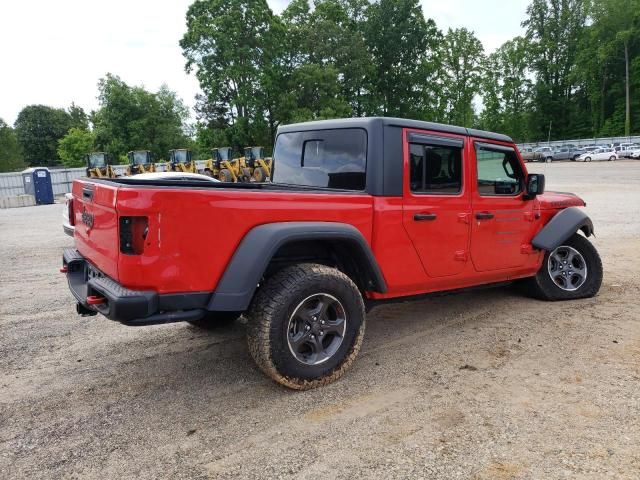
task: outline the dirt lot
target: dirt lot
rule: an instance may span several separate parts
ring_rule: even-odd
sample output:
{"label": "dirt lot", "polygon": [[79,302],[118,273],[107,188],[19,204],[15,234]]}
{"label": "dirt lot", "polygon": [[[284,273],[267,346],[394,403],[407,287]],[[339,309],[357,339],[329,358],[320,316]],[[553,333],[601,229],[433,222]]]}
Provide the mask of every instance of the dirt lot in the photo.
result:
{"label": "dirt lot", "polygon": [[596,244],[604,259],[605,277],[600,296],[590,300],[551,304],[525,298],[510,287],[382,307],[370,313],[364,347],[353,368],[341,381],[323,389],[301,393],[285,390],[265,378],[253,364],[245,345],[243,323],[215,333],[201,332],[185,324],[138,328],[125,327],[99,317],[78,318],[63,276],[57,272],[62,249],[73,242],[61,232],[60,205],[0,211],[0,478],[345,478],[467,478],[490,479],[531,478],[639,478],[640,466],[640,162],[622,161],[613,163],[535,165],[530,169],[546,173],[548,189],[576,192],[585,198],[597,232]]}

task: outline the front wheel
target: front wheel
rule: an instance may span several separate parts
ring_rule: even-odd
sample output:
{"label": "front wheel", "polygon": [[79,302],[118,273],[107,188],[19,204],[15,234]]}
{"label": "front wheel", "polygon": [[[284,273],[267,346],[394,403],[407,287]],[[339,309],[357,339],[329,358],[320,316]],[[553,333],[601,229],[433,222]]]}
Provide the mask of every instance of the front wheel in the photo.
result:
{"label": "front wheel", "polygon": [[614,156],[610,156],[609,161],[615,161],[616,159],[616,157]]}
{"label": "front wheel", "polygon": [[359,290],[352,280],[339,270],[318,264],[298,264],[283,269],[267,280],[253,299],[248,315],[247,331],[249,351],[260,369],[275,381],[291,389],[305,390],[329,384],[341,377],[355,360],[363,340],[365,328],[365,312],[363,300]]}
{"label": "front wheel", "polygon": [[592,297],[599,291],[602,281],[603,271],[601,259],[597,251],[591,242],[580,234],[576,233],[552,251],[546,253],[541,267],[537,274],[529,280],[530,293],[537,298],[550,301],[575,299]]}
{"label": "front wheel", "polygon": [[218,179],[222,182],[233,182],[233,177],[231,171],[227,169],[221,169],[218,175]]}
{"label": "front wheel", "polygon": [[587,157],[583,160],[586,162],[591,162],[592,158],[591,160],[591,157]]}
{"label": "front wheel", "polygon": [[553,158],[551,157],[547,157],[546,159],[546,163],[551,163],[553,160]]}

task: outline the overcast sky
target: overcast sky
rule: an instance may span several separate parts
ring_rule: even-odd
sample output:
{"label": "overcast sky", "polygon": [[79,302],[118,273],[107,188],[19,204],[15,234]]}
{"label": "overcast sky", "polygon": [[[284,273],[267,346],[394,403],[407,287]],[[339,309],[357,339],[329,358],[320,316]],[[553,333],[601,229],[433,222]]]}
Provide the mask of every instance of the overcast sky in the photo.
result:
{"label": "overcast sky", "polygon": [[[174,0],[163,2],[148,0],[111,0],[107,2],[94,0],[22,0],[0,2],[0,117],[12,125],[20,110],[27,104],[42,104],[65,108],[74,102],[89,111],[97,107],[97,81],[108,72],[119,75],[126,83],[156,90],[163,82],[177,92],[189,106],[194,104],[193,97],[199,90],[195,76],[184,73],[184,62],[178,42],[185,30],[184,16],[191,0]],[[425,15],[434,19],[441,30],[463,26],[474,31],[489,53],[507,40],[522,33],[521,25],[529,0],[422,0]],[[277,14],[290,2],[284,0],[267,0]]]}

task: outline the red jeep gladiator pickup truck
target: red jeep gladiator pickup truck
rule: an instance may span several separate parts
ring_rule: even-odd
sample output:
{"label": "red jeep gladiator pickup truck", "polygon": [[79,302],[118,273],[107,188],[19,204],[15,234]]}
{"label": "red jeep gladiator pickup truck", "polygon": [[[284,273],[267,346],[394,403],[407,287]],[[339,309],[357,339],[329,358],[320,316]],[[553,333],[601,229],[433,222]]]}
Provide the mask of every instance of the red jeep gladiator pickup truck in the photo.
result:
{"label": "red jeep gladiator pickup truck", "polygon": [[275,381],[294,389],[313,388],[336,380],[349,368],[363,343],[366,311],[379,302],[417,297],[426,294],[526,279],[530,293],[544,300],[567,300],[594,296],[600,288],[603,268],[598,253],[587,238],[594,232],[592,222],[580,208],[586,203],[571,193],[545,193],[543,175],[528,173],[512,140],[504,135],[420,121],[389,118],[356,118],[313,122],[282,126],[277,133],[271,182],[245,184],[162,180],[143,182],[132,178],[75,180],[73,187],[76,248],[63,251],[63,266],[80,315],[100,314],[126,325],[144,325],[181,321],[207,327],[246,316],[249,349],[258,366]]}

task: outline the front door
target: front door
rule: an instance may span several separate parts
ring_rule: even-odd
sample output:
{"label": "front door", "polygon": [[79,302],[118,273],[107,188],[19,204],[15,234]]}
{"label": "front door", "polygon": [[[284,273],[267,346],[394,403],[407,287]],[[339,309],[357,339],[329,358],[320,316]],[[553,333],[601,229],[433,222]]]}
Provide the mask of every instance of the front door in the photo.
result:
{"label": "front door", "polygon": [[403,221],[404,227],[412,241],[427,275],[431,277],[442,277],[461,274],[468,260],[468,254],[470,227],[470,190],[464,180],[467,176],[463,157],[465,137],[433,133],[406,131],[405,143]]}
{"label": "front door", "polygon": [[476,270],[485,271],[516,268],[524,265],[527,261],[526,246],[533,217],[533,201],[525,199],[525,170],[512,146],[489,143],[485,141],[475,141],[472,151],[475,155],[474,163],[476,183],[472,196],[471,259]]}

